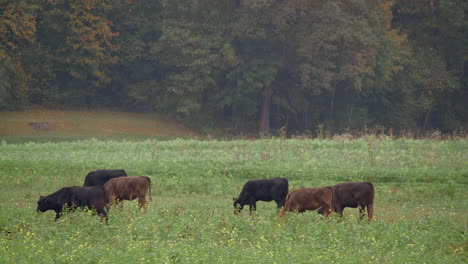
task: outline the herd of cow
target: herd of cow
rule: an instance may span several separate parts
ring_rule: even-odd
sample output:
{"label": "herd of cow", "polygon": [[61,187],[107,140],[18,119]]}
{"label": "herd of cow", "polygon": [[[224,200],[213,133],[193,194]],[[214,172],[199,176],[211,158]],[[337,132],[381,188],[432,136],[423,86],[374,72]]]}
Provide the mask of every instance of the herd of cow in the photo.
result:
{"label": "herd of cow", "polygon": [[304,212],[307,210],[318,210],[318,214],[322,214],[326,217],[334,211],[343,217],[343,210],[347,207],[355,208],[359,207],[360,216],[361,220],[365,214],[365,209],[367,209],[368,219],[371,220],[373,216],[373,206],[375,190],[372,182],[352,182],[340,183],[333,186],[310,188],[307,187],[295,189],[288,193],[289,187],[288,180],[284,178],[276,178],[272,179],[249,180],[244,186],[238,198],[233,198],[234,202],[235,214],[239,213],[245,205],[249,205],[250,212],[256,210],[256,201],[275,201],[277,205],[278,209],[282,208],[279,214],[281,216],[288,212]]}
{"label": "herd of cow", "polygon": [[55,221],[60,217],[64,208],[72,212],[78,208],[85,208],[94,209],[103,218],[107,219],[107,214],[109,207],[123,200],[132,200],[138,198],[138,205],[145,208],[147,204],[146,197],[146,193],[149,189],[149,196],[151,201],[151,181],[149,177],[141,176],[128,177],[127,173],[123,170],[96,170],[88,173],[85,179],[84,186],[65,187],[47,196],[40,196],[38,203],[37,211],[42,212],[53,210],[56,212]]}
{"label": "herd of cow", "polygon": [[[310,188],[298,188],[289,192],[288,180],[284,178],[275,178],[273,179],[262,179],[248,181],[244,186],[238,198],[234,198],[234,213],[239,214],[245,205],[249,205],[250,212],[256,210],[256,201],[275,201],[282,217],[287,212],[304,212],[308,210],[315,210],[326,217],[335,210],[341,217],[345,207],[359,208],[360,218],[364,217],[366,207],[369,221],[373,218],[374,186],[369,182],[354,182],[340,183],[333,186]],[[142,176],[129,177],[124,170],[96,170],[88,173],[85,179],[84,186],[65,187],[47,196],[40,196],[38,203],[37,212],[52,210],[56,212],[55,221],[60,217],[64,209],[71,211],[81,208],[94,209],[107,223],[107,213],[112,205],[116,205],[123,200],[133,200],[137,198],[140,208],[147,207],[146,194],[149,190],[149,197],[152,202],[150,177]]]}

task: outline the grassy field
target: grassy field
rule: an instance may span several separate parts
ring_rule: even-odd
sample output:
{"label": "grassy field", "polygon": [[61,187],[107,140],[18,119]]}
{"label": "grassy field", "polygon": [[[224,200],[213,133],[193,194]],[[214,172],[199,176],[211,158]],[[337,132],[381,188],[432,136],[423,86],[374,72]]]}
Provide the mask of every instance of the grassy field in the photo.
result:
{"label": "grassy field", "polygon": [[[266,139],[261,140],[205,141],[185,139],[167,140],[116,141],[95,139],[49,143],[12,143],[0,140],[0,263],[316,263],[466,263],[468,248],[467,236],[468,208],[467,198],[468,176],[468,139],[439,141],[366,137],[354,140]],[[278,217],[274,203],[259,202],[254,217],[245,212],[238,216],[233,214],[232,197],[237,196],[246,180],[281,176],[289,178],[290,188],[324,186],[347,181],[372,181],[376,189],[375,206],[375,218],[371,223],[357,221],[357,209],[346,208],[343,221],[334,214],[327,220],[313,212]],[[126,202],[123,211],[111,210],[108,225],[101,222],[98,217],[89,212],[77,212],[66,215],[54,223],[54,212],[41,214],[34,212],[39,195],[49,194],[65,186],[82,185],[88,171],[103,168],[125,169],[129,175],[146,175],[152,178],[152,190],[154,201],[150,203],[146,214],[137,208],[136,201]]]}
{"label": "grassy field", "polygon": [[[139,140],[148,138],[169,139],[198,136],[196,132],[185,127],[176,122],[161,115],[155,114],[131,113],[97,110],[67,111],[39,109],[10,112],[0,112],[0,138],[9,142],[17,142],[32,141],[37,142],[60,141],[95,138],[106,140]],[[31,122],[48,122],[50,128],[46,130],[36,130],[27,125]]]}

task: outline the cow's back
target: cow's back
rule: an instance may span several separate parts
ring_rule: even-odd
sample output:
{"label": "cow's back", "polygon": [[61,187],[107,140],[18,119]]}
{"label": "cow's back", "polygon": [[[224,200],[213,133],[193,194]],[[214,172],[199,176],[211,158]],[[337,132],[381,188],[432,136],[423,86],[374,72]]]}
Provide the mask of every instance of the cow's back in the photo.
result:
{"label": "cow's back", "polygon": [[93,186],[75,187],[72,192],[72,202],[76,204],[78,206],[93,206],[91,205],[97,206],[97,202],[100,206],[103,202],[107,205],[107,199],[104,188],[101,184],[100,186]]}
{"label": "cow's back", "polygon": [[331,187],[318,187],[316,188],[306,187],[296,189],[289,193],[283,211],[294,211],[303,212],[307,210],[315,210],[319,208],[325,208],[326,210],[330,210],[334,207],[332,207],[333,192]]}
{"label": "cow's back", "polygon": [[88,173],[86,177],[85,176],[84,186],[94,186],[103,185],[112,178],[123,177],[127,176],[127,173],[123,170],[96,170]]}
{"label": "cow's back", "polygon": [[247,182],[242,190],[241,195],[252,197],[256,200],[269,201],[273,200],[278,197],[286,197],[288,193],[288,180],[284,178],[275,178],[273,179],[268,179],[252,180]]}
{"label": "cow's back", "polygon": [[76,186],[72,186],[74,187],[64,187],[53,193],[45,197],[50,201],[52,201],[60,207],[62,207],[65,205],[72,205],[72,195],[73,191]]}
{"label": "cow's back", "polygon": [[[333,193],[331,188],[327,187],[321,187],[313,188],[305,187],[303,188],[299,188],[292,191],[289,196],[288,201],[291,200],[291,202],[307,205],[315,202],[316,201],[322,203],[331,203]],[[312,205],[307,207],[313,207]]]}
{"label": "cow's back", "polygon": [[145,193],[150,187],[150,178],[145,176],[137,176],[135,177],[120,177],[111,179],[104,184],[104,188],[107,195],[110,199],[114,199],[111,197],[116,197],[120,199],[131,199],[132,195]]}

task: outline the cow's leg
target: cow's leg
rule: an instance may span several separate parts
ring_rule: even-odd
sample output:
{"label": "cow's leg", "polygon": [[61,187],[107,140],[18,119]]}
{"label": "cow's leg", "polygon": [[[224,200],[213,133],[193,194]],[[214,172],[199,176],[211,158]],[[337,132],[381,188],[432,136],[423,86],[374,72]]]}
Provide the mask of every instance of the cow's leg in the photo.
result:
{"label": "cow's leg", "polygon": [[142,207],[144,207],[144,208],[146,212],[147,204],[145,196],[139,196],[138,200],[138,204],[141,210]]}
{"label": "cow's leg", "polygon": [[121,212],[123,212],[123,201],[121,200],[116,200],[116,204],[118,204]]}
{"label": "cow's leg", "polygon": [[332,209],[331,205],[327,205],[322,207],[318,210],[321,210],[321,212],[324,216],[325,218],[329,218],[327,217],[331,214],[332,210]]}
{"label": "cow's leg", "polygon": [[108,199],[108,208],[111,208],[114,204],[118,204],[117,203],[116,197],[112,195],[113,196],[109,196]]}
{"label": "cow's leg", "polygon": [[101,222],[104,218],[107,225],[108,221],[108,217],[107,213],[105,209],[101,207],[97,208],[96,209],[97,214],[101,217]]}
{"label": "cow's leg", "polygon": [[56,221],[60,218],[61,214],[61,211],[55,211],[56,213],[54,221]]}
{"label": "cow's leg", "polygon": [[277,208],[278,210],[284,206],[285,202],[285,200],[283,199],[278,199],[280,200],[275,200],[275,201],[277,204]]}
{"label": "cow's leg", "polygon": [[96,199],[90,203],[93,204],[87,207],[95,212],[101,217],[101,222],[104,218],[106,221],[106,225],[108,221],[107,222],[108,217],[107,215],[108,207],[105,200],[101,199]]}
{"label": "cow's leg", "polygon": [[326,219],[327,219],[330,213],[330,211],[328,207],[323,207],[324,209],[323,210],[323,214]]}
{"label": "cow's leg", "polygon": [[123,201],[117,198],[115,198],[111,201],[113,201],[113,203],[109,205],[112,207],[112,204],[115,204],[115,207],[118,207],[122,213],[123,209]]}
{"label": "cow's leg", "polygon": [[249,208],[250,214],[252,214],[254,210],[255,212],[256,210],[256,203],[254,202],[249,204]]}
{"label": "cow's leg", "polygon": [[285,214],[285,208],[283,207],[279,212],[277,215],[280,217],[284,216]]}
{"label": "cow's leg", "polygon": [[364,206],[360,207],[362,206],[359,206],[359,216],[361,221],[365,215],[365,210]]}
{"label": "cow's leg", "polygon": [[340,204],[335,204],[335,210],[340,216],[342,219],[343,215],[344,207]]}
{"label": "cow's leg", "polygon": [[370,222],[373,217],[373,204],[371,203],[367,205],[368,218],[368,222],[369,220]]}

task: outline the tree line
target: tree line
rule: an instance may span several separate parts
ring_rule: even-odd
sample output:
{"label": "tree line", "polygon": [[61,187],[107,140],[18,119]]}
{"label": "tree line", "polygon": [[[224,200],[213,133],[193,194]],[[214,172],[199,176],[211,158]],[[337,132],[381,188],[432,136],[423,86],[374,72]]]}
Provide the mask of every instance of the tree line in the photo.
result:
{"label": "tree line", "polygon": [[340,1],[318,0],[182,0],[178,1],[164,0],[145,1],[121,0],[0,0],[0,108],[5,111],[34,106],[69,108],[109,108],[134,111],[154,111],[167,114],[205,126],[215,124],[234,131],[254,130],[265,133],[280,129],[290,132],[313,132],[320,128],[336,133],[377,127],[417,131],[433,130],[452,131],[466,128],[467,77],[466,24],[467,2],[455,0],[413,0],[391,1],[359,0]]}

